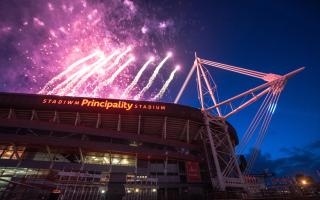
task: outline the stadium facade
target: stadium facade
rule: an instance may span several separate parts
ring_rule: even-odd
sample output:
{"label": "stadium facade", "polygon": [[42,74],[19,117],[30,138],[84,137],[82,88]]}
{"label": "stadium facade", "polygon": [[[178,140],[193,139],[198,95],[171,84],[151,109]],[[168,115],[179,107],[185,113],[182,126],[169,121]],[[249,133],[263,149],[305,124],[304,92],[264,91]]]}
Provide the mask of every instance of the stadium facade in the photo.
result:
{"label": "stadium facade", "polygon": [[[64,199],[205,199],[212,193],[210,169],[203,137],[204,122],[201,110],[194,108],[170,103],[74,97],[0,93],[0,199],[35,199],[39,198]],[[235,128],[228,124],[227,134],[229,134],[233,146],[239,144]],[[217,129],[225,129],[217,117],[216,124],[209,124]]]}

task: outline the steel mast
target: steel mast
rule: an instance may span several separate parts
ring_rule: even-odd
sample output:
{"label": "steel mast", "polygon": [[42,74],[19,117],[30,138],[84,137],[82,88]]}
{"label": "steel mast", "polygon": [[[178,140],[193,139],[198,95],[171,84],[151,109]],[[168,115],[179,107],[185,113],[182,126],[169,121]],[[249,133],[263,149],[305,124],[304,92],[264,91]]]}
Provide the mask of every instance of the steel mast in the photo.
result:
{"label": "steel mast", "polygon": [[[257,127],[257,123],[262,122],[261,129],[258,136],[258,141],[256,141],[256,147],[258,148],[262,141],[265,135],[277,102],[288,78],[289,78],[303,70],[304,67],[300,68],[282,76],[277,74],[265,73],[202,59],[195,54],[195,60],[174,102],[178,103],[195,70],[196,70],[196,76],[198,95],[200,102],[203,115],[204,124],[204,128],[201,134],[205,150],[212,187],[217,189],[223,191],[228,187],[241,187],[245,189],[244,179],[240,169],[233,145],[228,132],[228,125],[225,119],[236,113],[260,99],[265,96],[264,104],[260,107],[259,111],[241,141],[242,147],[246,147],[253,134]],[[221,69],[245,75],[264,80],[266,83],[251,89],[221,102],[218,101],[215,95],[216,88],[211,85],[208,76],[211,76],[203,65],[207,65],[212,67]],[[237,108],[232,106],[233,102],[250,94],[250,99],[242,102]],[[254,152],[249,161],[249,167],[252,167],[254,161],[257,156],[257,152]],[[225,114],[221,112],[221,107],[225,105],[230,106],[230,111]],[[209,93],[209,99],[213,105],[207,106],[205,102],[205,95]]]}

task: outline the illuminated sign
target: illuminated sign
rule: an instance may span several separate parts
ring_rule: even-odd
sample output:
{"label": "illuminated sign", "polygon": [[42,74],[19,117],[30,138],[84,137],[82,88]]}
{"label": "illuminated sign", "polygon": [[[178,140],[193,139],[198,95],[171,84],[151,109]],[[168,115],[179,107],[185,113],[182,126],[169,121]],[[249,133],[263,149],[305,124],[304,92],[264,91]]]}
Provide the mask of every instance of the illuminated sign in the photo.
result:
{"label": "illuminated sign", "polygon": [[107,110],[110,109],[120,109],[128,111],[136,109],[137,110],[166,110],[166,106],[165,105],[155,104],[151,104],[139,102],[130,102],[122,100],[117,100],[119,101],[113,100],[103,100],[89,99],[85,98],[80,100],[69,99],[59,99],[49,98],[46,98],[42,99],[42,104],[61,105],[69,105],[85,107],[92,107],[103,108]]}
{"label": "illuminated sign", "polygon": [[197,162],[188,161],[185,163],[187,174],[187,178],[188,182],[199,182],[201,181],[201,177],[200,172],[199,163]]}

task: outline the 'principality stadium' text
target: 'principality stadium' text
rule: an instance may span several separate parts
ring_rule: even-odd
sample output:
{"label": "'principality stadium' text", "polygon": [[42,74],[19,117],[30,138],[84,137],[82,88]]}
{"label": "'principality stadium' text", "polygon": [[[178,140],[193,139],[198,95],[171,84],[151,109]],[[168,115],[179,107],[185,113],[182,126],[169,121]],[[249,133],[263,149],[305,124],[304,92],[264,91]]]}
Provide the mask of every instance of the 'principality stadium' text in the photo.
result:
{"label": "'principality stadium' text", "polygon": [[116,101],[104,100],[103,101],[91,99],[74,100],[56,99],[52,99],[46,98],[42,100],[42,104],[48,104],[69,105],[75,105],[85,107],[98,107],[107,109],[123,109],[127,111],[129,111],[133,109],[154,110],[166,110],[166,106],[164,105],[157,105],[140,103],[130,102],[120,100]]}

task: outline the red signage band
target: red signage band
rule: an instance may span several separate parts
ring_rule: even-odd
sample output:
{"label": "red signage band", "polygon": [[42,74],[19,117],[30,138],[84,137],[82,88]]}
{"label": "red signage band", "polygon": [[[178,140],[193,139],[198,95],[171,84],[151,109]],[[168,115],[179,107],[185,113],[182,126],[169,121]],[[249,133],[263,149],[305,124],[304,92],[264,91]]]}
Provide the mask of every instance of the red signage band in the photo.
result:
{"label": "red signage band", "polygon": [[201,181],[201,177],[200,172],[199,163],[197,162],[187,161],[186,164],[187,178],[188,182],[199,182]]}

